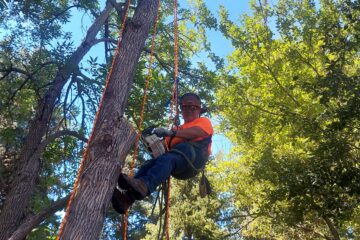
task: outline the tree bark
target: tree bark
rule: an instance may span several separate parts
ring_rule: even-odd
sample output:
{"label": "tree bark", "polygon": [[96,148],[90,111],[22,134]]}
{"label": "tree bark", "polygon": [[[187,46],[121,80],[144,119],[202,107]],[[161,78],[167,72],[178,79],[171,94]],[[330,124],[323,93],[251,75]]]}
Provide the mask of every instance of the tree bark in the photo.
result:
{"label": "tree bark", "polygon": [[327,217],[323,217],[323,219],[324,219],[326,223],[329,228],[334,240],[340,240],[340,236],[332,221]]}
{"label": "tree bark", "polygon": [[67,202],[68,202],[70,196],[61,199],[55,202],[48,208],[44,210],[38,214],[34,216],[32,216],[25,220],[11,236],[8,240],[21,240],[25,239],[27,235],[31,232],[31,230],[37,226],[48,217],[57,211],[65,207]]}
{"label": "tree bark", "polygon": [[53,81],[53,83],[47,91],[43,99],[39,102],[35,116],[30,125],[29,132],[20,155],[19,169],[17,172],[10,191],[6,197],[3,209],[0,216],[0,240],[7,240],[19,225],[24,215],[25,210],[35,185],[35,180],[39,172],[39,159],[42,152],[39,147],[46,132],[47,126],[50,120],[55,104],[56,99],[59,97],[64,86],[68,79],[79,63],[92,46],[90,43],[94,40],[99,31],[108,17],[113,7],[108,3],[105,8],[89,29],[85,39],[64,65],[60,67]]}
{"label": "tree bark", "polygon": [[128,125],[123,116],[136,66],[150,29],[155,21],[157,9],[157,0],[143,0],[138,3],[133,19],[126,26],[119,51],[115,60],[111,77],[107,88],[105,92],[102,106],[96,123],[94,127],[93,137],[88,147],[87,153],[84,164],[83,171],[80,176],[79,183],[76,187],[72,203],[68,208],[68,213],[62,232],[59,233],[60,239],[98,239],[102,229],[106,211],[108,207],[113,191],[123,163],[128,152],[135,138],[135,134]]}

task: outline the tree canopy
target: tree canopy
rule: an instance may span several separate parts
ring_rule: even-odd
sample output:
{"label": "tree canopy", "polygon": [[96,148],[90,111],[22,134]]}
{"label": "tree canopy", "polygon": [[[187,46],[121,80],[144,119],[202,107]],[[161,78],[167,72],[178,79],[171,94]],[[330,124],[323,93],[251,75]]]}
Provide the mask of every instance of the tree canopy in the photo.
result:
{"label": "tree canopy", "polygon": [[217,101],[219,112],[223,117],[222,128],[235,144],[233,158],[237,160],[224,164],[218,171],[228,169],[230,177],[225,189],[234,192],[234,204],[247,213],[252,220],[243,233],[246,236],[256,237],[313,239],[318,238],[337,239],[349,237],[357,231],[357,222],[359,190],[358,183],[360,175],[358,162],[359,124],[358,110],[359,98],[359,4],[351,1],[291,1],[283,0],[272,6],[263,1],[253,2],[253,14],[243,16],[239,25],[228,20],[226,8],[221,10],[221,30],[232,42],[236,49],[230,56],[228,69],[224,69],[223,78],[218,82]]}
{"label": "tree canopy", "polygon": [[[198,193],[198,177],[188,181],[172,181],[170,219],[170,239],[356,239],[359,235],[360,171],[359,167],[360,89],[359,69],[360,25],[360,3],[350,0],[280,0],[270,4],[267,0],[250,1],[251,10],[235,21],[224,6],[212,13],[203,0],[179,1],[179,92],[196,91],[208,107],[213,122],[220,125],[216,132],[226,134],[232,145],[231,153],[218,152],[212,157],[206,172],[213,187],[213,193],[203,200]],[[92,126],[114,53],[124,13],[126,1],[59,0],[55,1],[0,1],[0,226],[9,229],[0,239],[7,239],[18,230],[26,231],[27,239],[55,238],[67,203]],[[173,1],[163,0],[161,4],[152,68],[143,128],[153,125],[167,126],[174,78],[174,42]],[[150,239],[163,238],[163,209],[158,203],[159,198],[156,192],[144,201],[138,202],[131,208],[128,239]],[[138,128],[144,86],[148,71],[152,37],[154,29],[150,29],[135,69],[124,115],[129,123]],[[118,239],[121,235],[119,225],[122,218],[109,207],[107,211],[100,239]],[[214,50],[210,31],[218,31],[229,41],[234,49],[225,60],[220,58]],[[135,24],[132,19],[140,2],[149,0],[131,1],[129,18],[125,27]],[[137,166],[150,157],[141,145]],[[132,149],[122,166],[127,171],[131,161]],[[207,57],[199,62],[194,59],[199,55]],[[10,216],[12,209],[18,209],[17,216]],[[78,21],[90,22],[87,26]]]}

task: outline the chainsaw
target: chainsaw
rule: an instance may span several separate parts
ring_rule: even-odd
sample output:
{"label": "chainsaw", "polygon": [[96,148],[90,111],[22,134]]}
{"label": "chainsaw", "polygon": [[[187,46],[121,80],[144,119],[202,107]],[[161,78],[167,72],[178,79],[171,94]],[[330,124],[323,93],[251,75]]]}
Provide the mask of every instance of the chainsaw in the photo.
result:
{"label": "chainsaw", "polygon": [[141,139],[148,151],[152,156],[153,158],[157,158],[158,157],[166,152],[165,147],[163,142],[164,138],[161,138],[159,137],[155,134],[153,132],[156,127],[152,126],[151,126],[142,131],[141,138]]}

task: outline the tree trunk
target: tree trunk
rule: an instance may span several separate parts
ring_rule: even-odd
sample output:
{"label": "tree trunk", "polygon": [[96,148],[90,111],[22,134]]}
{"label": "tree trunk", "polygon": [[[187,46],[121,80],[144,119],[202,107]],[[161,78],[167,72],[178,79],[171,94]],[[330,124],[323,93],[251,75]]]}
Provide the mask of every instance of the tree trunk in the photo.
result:
{"label": "tree trunk", "polygon": [[155,21],[157,8],[157,0],[143,0],[138,3],[133,19],[126,26],[119,51],[118,57],[115,60],[113,71],[108,86],[104,95],[103,103],[96,123],[94,129],[93,137],[89,145],[82,172],[71,205],[70,204],[63,231],[59,234],[61,239],[98,239],[102,229],[106,211],[108,207],[113,191],[123,163],[128,152],[135,138],[135,134],[128,125],[123,116],[136,66],[150,29]]}
{"label": "tree trunk", "polygon": [[111,5],[107,4],[104,10],[94,22],[87,32],[86,38],[65,64],[64,66],[59,69],[51,86],[38,105],[36,114],[30,125],[29,132],[24,144],[20,157],[19,169],[12,184],[11,189],[6,197],[3,209],[0,216],[0,240],[7,240],[19,225],[24,215],[25,210],[35,185],[35,180],[39,173],[39,158],[42,152],[38,149],[42,142],[44,136],[54,108],[56,99],[58,99],[64,86],[71,74],[91,47],[91,42],[93,41],[109,15],[112,9]]}

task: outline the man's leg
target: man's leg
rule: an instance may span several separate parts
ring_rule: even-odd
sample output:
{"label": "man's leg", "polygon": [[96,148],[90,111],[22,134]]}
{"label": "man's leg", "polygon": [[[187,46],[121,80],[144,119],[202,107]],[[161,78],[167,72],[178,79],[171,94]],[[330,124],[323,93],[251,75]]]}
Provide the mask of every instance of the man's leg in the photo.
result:
{"label": "man's leg", "polygon": [[141,166],[134,176],[135,178],[139,178],[145,175],[146,175],[146,173],[149,169],[153,167],[156,161],[156,159],[152,159],[147,161],[142,165]]}
{"label": "man's leg", "polygon": [[133,195],[134,199],[139,200],[143,199],[149,194],[155,190],[157,186],[167,179],[173,171],[184,171],[187,167],[187,161],[180,155],[176,153],[169,152],[162,155],[154,160],[151,167],[145,166],[146,170],[142,169],[138,170],[141,172],[141,176],[137,176],[133,178],[125,175],[121,175],[119,179],[122,177],[123,181],[119,182],[120,187],[124,189],[129,189],[129,194]]}
{"label": "man's leg", "polygon": [[140,180],[144,182],[148,189],[148,193],[155,191],[157,186],[159,185],[169,177],[173,171],[184,171],[187,166],[187,162],[181,155],[174,153],[170,152],[162,155],[155,159],[154,164],[149,168],[148,168],[146,172],[142,172],[141,176],[135,176],[135,178]]}
{"label": "man's leg", "polygon": [[[112,200],[112,205],[115,211],[121,214],[124,214],[129,207],[135,202],[135,199],[132,192],[131,186],[127,183],[127,179],[125,174],[120,174],[119,178],[118,179],[118,187],[115,188],[113,193]],[[135,175],[135,177],[140,177],[145,174],[148,169],[152,167],[155,163],[155,159],[151,159],[151,160],[145,162],[140,168]]]}
{"label": "man's leg", "polygon": [[[119,189],[116,187],[113,193],[112,199],[112,203],[113,207],[118,213],[123,214],[124,214],[129,207],[134,203],[136,199],[142,199],[143,197],[135,192],[134,191],[133,186],[128,183],[129,179],[132,180],[125,174],[120,174],[119,178],[118,179],[118,186],[121,188]],[[140,178],[144,176],[146,176],[148,170],[152,168],[156,163],[157,159],[151,159],[141,166],[140,168],[135,175],[135,178]],[[147,195],[148,192],[148,188],[146,184],[144,182],[144,186],[143,188]]]}

